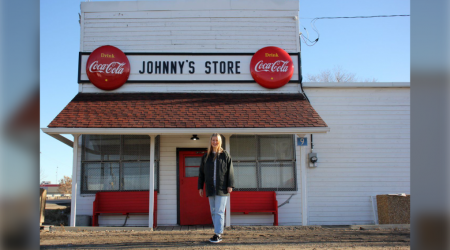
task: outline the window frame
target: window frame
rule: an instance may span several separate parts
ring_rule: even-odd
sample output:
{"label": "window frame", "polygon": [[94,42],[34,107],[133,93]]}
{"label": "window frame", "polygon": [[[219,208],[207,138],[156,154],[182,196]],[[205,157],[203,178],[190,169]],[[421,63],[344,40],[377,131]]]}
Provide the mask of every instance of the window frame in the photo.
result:
{"label": "window frame", "polygon": [[[84,160],[86,151],[85,149],[86,141],[85,136],[87,135],[82,135],[81,152],[81,162],[80,166],[81,170],[80,181],[80,194],[94,194],[98,192],[124,192],[145,191],[149,191],[149,186],[147,189],[131,190],[124,190],[124,183],[125,179],[124,172],[124,167],[123,163],[131,162],[146,163],[150,164],[150,159],[146,160],[141,160],[140,154],[138,160],[123,160],[124,141],[124,137],[130,135],[118,135],[120,139],[119,160],[103,160],[103,157],[101,155],[99,160]],[[101,164],[100,169],[101,174],[104,175],[104,170],[103,163],[118,163],[119,167],[119,190],[89,190],[84,188],[86,179],[84,178],[85,170],[84,163],[97,163]],[[154,139],[155,141],[155,156],[154,160],[155,166],[155,175],[154,177],[156,182],[155,189],[159,194],[159,176],[160,146],[159,144],[160,140],[159,135],[155,137],[149,137],[149,147],[151,147],[151,140]],[[99,136],[112,136],[110,135],[96,135]],[[100,155],[103,153],[100,150]],[[148,154],[150,155],[150,150]]]}
{"label": "window frame", "polygon": [[[237,191],[289,191],[293,192],[294,191],[298,191],[297,176],[297,161],[296,156],[295,135],[290,135],[292,144],[293,154],[292,160],[260,160],[261,150],[261,138],[275,136],[280,136],[278,135],[259,135],[238,134],[230,136],[230,148],[232,147],[231,142],[231,136],[239,136],[254,137],[256,141],[256,156],[255,160],[234,160],[232,155],[233,166],[236,163],[255,163],[256,173],[256,182],[257,188],[241,188],[235,187],[234,190]],[[282,163],[292,163],[294,183],[294,187],[290,188],[265,188],[261,187],[262,181],[261,168],[265,166],[260,166],[260,163],[265,163],[269,162]],[[289,165],[285,167],[290,167]]]}

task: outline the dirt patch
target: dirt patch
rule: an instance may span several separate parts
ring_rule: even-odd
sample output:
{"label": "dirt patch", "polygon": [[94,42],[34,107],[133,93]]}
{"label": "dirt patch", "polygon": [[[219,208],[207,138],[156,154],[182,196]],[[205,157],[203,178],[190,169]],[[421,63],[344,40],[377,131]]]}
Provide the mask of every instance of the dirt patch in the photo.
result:
{"label": "dirt patch", "polygon": [[379,249],[410,249],[410,229],[368,230],[354,230],[342,228],[331,228],[292,226],[269,227],[246,227],[234,226],[223,233],[223,242],[216,244],[207,242],[213,233],[213,229],[193,231],[129,231],[121,230],[97,232],[93,231],[65,232],[40,232],[41,249],[75,249],[79,248],[100,249],[146,249],[150,248],[163,249],[179,248],[188,249],[289,249]]}

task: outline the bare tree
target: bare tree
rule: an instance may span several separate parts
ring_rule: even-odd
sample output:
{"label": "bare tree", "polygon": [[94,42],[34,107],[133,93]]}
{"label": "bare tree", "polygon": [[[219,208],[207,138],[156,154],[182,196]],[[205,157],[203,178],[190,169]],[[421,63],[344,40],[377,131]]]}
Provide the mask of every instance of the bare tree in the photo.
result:
{"label": "bare tree", "polygon": [[60,185],[58,189],[58,191],[62,194],[71,194],[72,188],[72,178],[67,176],[64,176],[64,178],[60,180]]}
{"label": "bare tree", "polygon": [[40,182],[41,182],[48,177],[46,176],[48,175],[46,175],[44,170],[41,168],[39,170],[40,178]]}
{"label": "bare tree", "polygon": [[[329,69],[321,71],[320,73],[311,75],[307,75],[308,81],[311,82],[359,82],[360,80],[357,78],[355,73],[347,72],[343,70],[341,66],[336,66],[332,69],[334,70],[329,70]],[[372,79],[366,79],[362,80],[362,82],[375,82],[378,80],[374,78]]]}

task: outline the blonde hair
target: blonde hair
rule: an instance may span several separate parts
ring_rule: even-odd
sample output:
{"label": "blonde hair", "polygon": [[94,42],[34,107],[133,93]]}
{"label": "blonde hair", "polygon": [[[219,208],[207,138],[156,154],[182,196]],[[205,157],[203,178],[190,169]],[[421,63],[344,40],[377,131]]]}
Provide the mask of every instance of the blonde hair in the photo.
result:
{"label": "blonde hair", "polygon": [[225,150],[222,147],[222,138],[220,134],[216,133],[215,133],[211,135],[210,140],[210,144],[208,148],[207,154],[209,158],[209,156],[214,150],[211,144],[213,137],[217,137],[217,138],[219,142],[217,153],[215,155],[213,160],[217,160],[216,159],[220,153],[221,153]]}

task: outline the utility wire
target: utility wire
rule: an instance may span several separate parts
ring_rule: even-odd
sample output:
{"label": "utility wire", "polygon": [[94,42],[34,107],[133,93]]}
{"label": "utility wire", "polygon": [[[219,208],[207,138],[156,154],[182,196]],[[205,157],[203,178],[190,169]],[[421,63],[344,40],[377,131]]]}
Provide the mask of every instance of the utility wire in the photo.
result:
{"label": "utility wire", "polygon": [[319,32],[315,26],[315,22],[320,19],[345,19],[366,18],[376,18],[397,17],[408,17],[411,15],[377,15],[373,16],[354,16],[334,17],[327,17],[307,18],[299,18],[302,19],[312,19],[310,23],[312,28],[317,34],[317,38],[313,41],[309,39],[309,34],[306,29],[307,28],[303,27],[306,32],[307,32],[307,36],[305,37],[301,32],[301,37],[304,42],[307,46],[313,46],[318,42],[320,37],[320,33]]}

